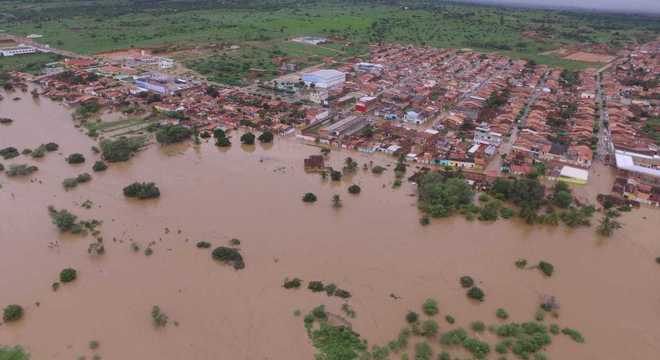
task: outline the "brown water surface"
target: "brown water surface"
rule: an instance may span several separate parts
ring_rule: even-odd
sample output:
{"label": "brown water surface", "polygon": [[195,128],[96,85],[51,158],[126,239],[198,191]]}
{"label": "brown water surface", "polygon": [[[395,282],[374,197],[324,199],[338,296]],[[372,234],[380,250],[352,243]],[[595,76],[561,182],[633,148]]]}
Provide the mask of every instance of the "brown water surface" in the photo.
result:
{"label": "brown water surface", "polygon": [[[60,150],[36,161],[24,156],[1,163],[34,163],[41,169],[29,179],[11,179],[0,173],[0,307],[14,302],[26,306],[26,317],[17,323],[0,325],[0,344],[22,344],[38,359],[71,359],[90,354],[88,341],[99,340],[99,354],[108,359],[312,359],[314,352],[304,331],[302,318],[293,316],[295,308],[305,312],[322,303],[339,314],[340,300],[305,290],[285,290],[280,286],[285,276],[332,282],[354,294],[349,303],[358,312],[353,327],[373,344],[383,344],[395,337],[404,322],[404,314],[430,296],[439,300],[441,316],[452,314],[458,321],[453,327],[440,320],[442,331],[477,320],[495,324],[495,308],[506,308],[514,321],[530,321],[543,294],[556,295],[561,305],[559,324],[580,330],[587,342],[578,345],[563,335],[556,337],[547,352],[551,359],[660,359],[660,267],[653,259],[660,254],[660,212],[644,208],[622,217],[626,227],[607,240],[596,236],[593,228],[578,229],[531,227],[512,220],[487,224],[456,218],[438,221],[425,228],[419,225],[412,184],[393,190],[391,170],[379,176],[360,170],[351,181],[361,185],[364,192],[356,197],[347,193],[348,180],[337,185],[303,172],[302,159],[319,149],[279,138],[273,147],[240,147],[236,135],[230,150],[217,149],[212,143],[167,147],[151,146],[127,163],[112,164],[105,173],[92,173],[91,166],[98,157],[90,150],[94,142],[74,127],[68,109],[46,99],[23,98],[20,102],[0,101],[0,117],[15,118],[14,124],[0,127],[0,146],[31,147],[50,141],[60,143]],[[86,254],[91,237],[61,235],[51,223],[46,206],[69,209],[84,219],[103,219],[102,231],[107,253],[97,259]],[[240,272],[213,262],[208,251],[195,248],[195,242],[203,240],[223,246],[233,237],[239,238],[247,267]],[[163,196],[155,201],[127,201],[120,190],[132,181],[156,181]],[[478,304],[468,301],[457,281],[461,275],[472,275],[486,293],[486,302]],[[536,270],[518,270],[513,264],[517,258],[554,263],[556,275],[546,279]],[[50,287],[65,266],[79,269],[79,279],[53,292]],[[91,172],[94,180],[65,193],[61,180],[83,172]],[[172,318],[167,328],[153,329],[149,311],[156,303]],[[63,158],[73,152],[82,152],[88,160],[83,165],[69,166]],[[154,254],[148,257],[129,248],[132,240],[144,247],[153,241]],[[315,192],[320,200],[311,206],[300,201],[303,192]],[[344,208],[332,209],[331,196],[340,193]],[[348,154],[333,152],[330,157],[337,167]],[[94,202],[93,210],[78,206],[87,199]],[[370,160],[365,155],[351,154],[361,164]],[[582,189],[585,197],[595,192]]]}

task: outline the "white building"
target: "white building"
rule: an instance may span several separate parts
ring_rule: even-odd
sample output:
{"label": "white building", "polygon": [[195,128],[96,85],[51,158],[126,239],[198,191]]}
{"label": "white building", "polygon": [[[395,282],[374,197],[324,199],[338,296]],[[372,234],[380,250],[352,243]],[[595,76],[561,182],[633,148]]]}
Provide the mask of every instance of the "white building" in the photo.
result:
{"label": "white building", "polygon": [[502,141],[502,134],[496,132],[490,131],[490,127],[486,123],[482,123],[480,126],[475,129],[474,138],[474,143],[479,144],[483,144],[499,146]]}
{"label": "white building", "polygon": [[303,74],[302,79],[306,85],[311,86],[313,83],[315,87],[320,88],[329,88],[336,87],[341,85],[345,82],[346,78],[346,74],[342,72],[335,70],[330,69],[326,70],[318,70],[307,74]]}
{"label": "white building", "polygon": [[33,47],[29,46],[19,45],[19,46],[11,48],[6,48],[0,49],[0,54],[3,56],[12,56],[19,55],[36,53],[37,49]]}
{"label": "white building", "polygon": [[164,57],[159,59],[159,67],[162,69],[169,69],[174,67],[175,66],[175,62],[173,59]]}

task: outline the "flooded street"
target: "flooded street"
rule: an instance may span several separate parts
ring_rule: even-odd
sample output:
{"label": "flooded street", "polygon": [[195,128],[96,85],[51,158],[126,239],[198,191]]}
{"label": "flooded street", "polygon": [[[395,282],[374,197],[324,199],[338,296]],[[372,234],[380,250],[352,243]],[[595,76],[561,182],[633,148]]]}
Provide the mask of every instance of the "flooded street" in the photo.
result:
{"label": "flooded street", "polygon": [[[61,147],[38,161],[23,155],[0,164],[27,163],[40,167],[29,179],[0,177],[0,307],[14,303],[23,305],[27,314],[20,322],[0,325],[0,344],[24,346],[36,360],[91,358],[88,341],[99,340],[102,359],[313,359],[314,352],[296,309],[305,313],[320,303],[339,314],[342,300],[304,289],[286,290],[281,287],[284,277],[331,282],[353,293],[349,303],[357,313],[352,327],[372,344],[383,345],[397,336],[408,310],[418,310],[426,297],[439,300],[441,332],[478,320],[496,324],[495,309],[505,307],[515,322],[532,320],[543,295],[555,295],[561,304],[560,317],[548,321],[579,330],[587,341],[578,345],[564,335],[556,336],[546,352],[551,359],[658,359],[660,352],[660,266],[653,260],[660,255],[660,211],[644,208],[621,216],[625,227],[606,240],[595,235],[594,227],[571,230],[564,227],[528,226],[516,220],[487,224],[456,217],[420,227],[413,184],[392,190],[393,171],[378,175],[360,169],[374,157],[333,151],[329,157],[337,169],[349,154],[361,165],[355,177],[334,183],[303,171],[303,158],[320,151],[290,139],[275,138],[275,145],[242,147],[234,133],[230,149],[219,149],[211,142],[163,147],[153,144],[128,162],[111,164],[106,172],[94,173],[90,168],[99,157],[90,148],[97,143],[75,128],[68,109],[45,98],[35,100],[28,94],[19,94],[21,101],[0,101],[0,117],[14,118],[14,124],[0,127],[0,147],[32,148],[53,141]],[[68,209],[82,219],[100,219],[106,254],[100,257],[88,256],[87,247],[94,238],[60,234],[49,218],[47,205]],[[209,250],[195,248],[196,241],[209,241],[214,247],[227,244],[231,238],[238,238],[247,267],[240,272],[212,261]],[[121,188],[135,181],[154,181],[161,190],[161,199],[138,202],[124,198]],[[469,302],[457,279],[465,274],[474,277],[487,295],[484,303]],[[521,257],[533,264],[543,259],[555,265],[555,274],[547,279],[537,270],[518,270],[513,263]],[[80,278],[54,292],[51,285],[66,266],[78,269]],[[155,329],[149,317],[152,305],[159,305],[172,319],[166,328]],[[94,180],[64,192],[62,180],[89,171]],[[64,158],[77,151],[86,157],[85,164],[68,165]],[[130,249],[133,240],[143,248],[153,242],[154,255],[148,256]],[[304,192],[314,192],[319,199],[314,205],[301,202]],[[363,187],[361,195],[349,195],[346,189],[353,182]],[[331,202],[332,194],[341,194],[343,208],[334,210]],[[449,313],[457,319],[452,326],[441,319]],[[79,206],[88,199],[95,205],[89,210]],[[374,164],[395,163],[378,157]],[[593,196],[592,191],[583,188],[578,193]],[[598,169],[598,176],[608,176],[606,169]],[[492,335],[479,335],[494,341]]]}

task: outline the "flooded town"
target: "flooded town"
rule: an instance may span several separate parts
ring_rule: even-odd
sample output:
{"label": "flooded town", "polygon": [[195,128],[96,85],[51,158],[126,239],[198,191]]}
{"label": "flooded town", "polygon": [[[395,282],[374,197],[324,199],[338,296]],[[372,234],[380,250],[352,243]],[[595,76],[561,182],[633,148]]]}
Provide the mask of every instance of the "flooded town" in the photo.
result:
{"label": "flooded town", "polygon": [[[565,56],[596,57],[604,62],[579,71],[466,48],[448,48],[373,41],[365,54],[300,68],[284,56],[276,57],[277,73],[268,77],[253,68],[242,85],[220,84],[185,66],[174,54],[155,53],[148,48],[131,48],[86,55],[41,45],[28,39],[5,36],[0,42],[3,58],[55,54],[57,59],[34,71],[0,72],[0,297],[0,347],[34,359],[632,359],[656,359],[660,353],[659,223],[660,219],[660,39],[626,46],[615,53],[581,49]],[[303,46],[326,46],[332,39],[310,35],[289,40]]]}

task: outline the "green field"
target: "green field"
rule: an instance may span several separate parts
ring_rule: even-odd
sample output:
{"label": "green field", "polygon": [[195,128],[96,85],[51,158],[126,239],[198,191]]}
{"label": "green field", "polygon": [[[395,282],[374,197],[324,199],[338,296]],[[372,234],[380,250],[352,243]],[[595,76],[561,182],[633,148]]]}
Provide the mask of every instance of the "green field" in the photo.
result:
{"label": "green field", "polygon": [[[132,47],[174,47],[187,48],[212,44],[253,44],[238,52],[241,58],[245,55],[256,58],[232,65],[231,53],[223,59],[198,59],[196,70],[227,68],[233,70],[249,67],[259,67],[272,72],[272,66],[261,61],[276,49],[290,56],[344,56],[363,52],[367,44],[378,42],[398,42],[439,47],[470,48],[481,51],[501,51],[516,57],[531,58],[540,63],[577,68],[583,66],[578,62],[568,62],[552,55],[538,54],[567,44],[582,43],[604,43],[615,48],[631,43],[651,40],[660,34],[660,22],[658,18],[535,10],[513,9],[428,1],[406,1],[407,9],[392,2],[371,1],[353,2],[339,0],[298,2],[293,0],[197,1],[170,0],[135,2],[124,0],[100,0],[76,1],[53,0],[48,2],[26,1],[0,1],[0,29],[21,35],[36,33],[44,35],[41,41],[56,47],[85,54]],[[283,40],[300,35],[321,35],[335,38],[353,45],[345,49],[341,45],[329,44],[341,51],[311,47],[297,46]]]}
{"label": "green field", "polygon": [[19,71],[34,74],[38,74],[46,64],[62,59],[58,54],[37,53],[33,54],[18,55],[10,57],[0,57],[0,72],[11,71]]}

